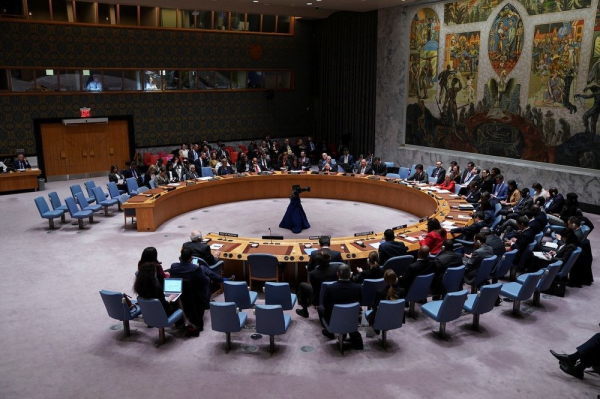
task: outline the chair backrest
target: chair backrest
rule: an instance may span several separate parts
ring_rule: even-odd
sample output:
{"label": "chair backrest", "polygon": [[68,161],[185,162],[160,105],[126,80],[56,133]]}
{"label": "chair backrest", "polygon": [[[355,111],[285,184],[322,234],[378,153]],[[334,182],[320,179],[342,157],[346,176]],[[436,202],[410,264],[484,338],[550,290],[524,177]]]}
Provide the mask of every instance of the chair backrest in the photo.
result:
{"label": "chair backrest", "polygon": [[385,287],[385,283],[383,278],[378,279],[364,279],[362,286],[362,301],[361,306],[371,306],[374,302],[377,291]]}
{"label": "chair backrest", "polygon": [[156,184],[154,180],[152,179],[149,180],[149,185],[151,189],[155,189],[156,188]]}
{"label": "chair backrest", "polygon": [[75,194],[75,197],[79,206],[82,209],[80,210],[84,210],[90,206],[86,199],[85,198],[84,194],[81,192],[79,192]]}
{"label": "chair backrest", "polygon": [[400,167],[399,170],[399,175],[401,179],[407,179],[409,176],[409,168],[405,167]]}
{"label": "chair backrest", "polygon": [[410,173],[411,175],[415,173],[416,169],[416,164],[412,164],[411,168],[410,169]]}
{"label": "chair backrest", "polygon": [[147,191],[150,189],[146,186],[142,186],[137,189],[137,194],[142,194],[142,193]]}
{"label": "chair backrest", "polygon": [[131,177],[126,179],[126,183],[128,192],[131,196],[131,194],[136,194],[139,187],[137,181],[134,177]]}
{"label": "chair backrest", "polygon": [[373,328],[377,330],[382,330],[386,331],[399,328],[403,325],[402,324],[404,315],[405,299],[398,299],[393,301],[389,300],[384,300],[380,301],[374,321]]}
{"label": "chair backrest", "polygon": [[97,187],[97,186],[92,188],[92,192],[94,193],[94,198],[95,198],[97,202],[102,202],[107,200],[107,199],[101,187]]}
{"label": "chair backrest", "polygon": [[250,296],[246,282],[242,281],[223,281],[224,294],[225,302],[234,302],[238,308],[243,309],[247,309],[251,307]]}
{"label": "chair backrest", "polygon": [[48,195],[52,206],[54,210],[55,210],[62,206],[59,198],[57,193],[55,192],[50,192]]}
{"label": "chair backrest", "polygon": [[90,181],[83,182],[89,197],[95,198],[93,190],[94,187],[96,187],[95,182],[90,180]]}
{"label": "chair backrest", "polygon": [[395,173],[387,173],[386,176],[387,178],[396,179],[400,179],[400,175]]}
{"label": "chair backrest", "polygon": [[286,331],[283,310],[281,305],[256,305],[255,309],[256,321],[256,332],[260,334],[271,335],[276,335],[285,334]]}
{"label": "chair backrest", "polygon": [[492,278],[499,278],[505,276],[508,272],[513,264],[515,258],[517,253],[517,249],[514,249],[502,255],[502,256],[498,261],[495,269],[492,274]]}
{"label": "chair backrest", "polygon": [[536,288],[536,291],[545,291],[549,289],[551,285],[559,271],[562,265],[562,261],[560,260],[556,262],[549,265],[546,269],[544,274],[540,280]]}
{"label": "chair backrest", "polygon": [[291,291],[289,283],[285,282],[265,282],[265,305],[281,305],[282,309],[288,310],[292,309]]}
{"label": "chair backrest", "polygon": [[390,168],[394,167],[394,162],[384,162],[384,163],[386,167],[386,168]]}
{"label": "chair backrest", "polygon": [[502,208],[502,205],[500,203],[496,203],[495,206],[495,210],[494,215],[495,217],[498,216],[499,213]]}
{"label": "chair backrest", "polygon": [[497,299],[500,293],[502,287],[502,283],[491,284],[482,286],[473,305],[473,314],[481,314],[489,312],[494,308]]}
{"label": "chair backrest", "polygon": [[396,273],[397,277],[401,277],[405,273],[409,266],[413,263],[414,259],[412,255],[404,255],[400,256],[393,257],[387,260],[383,266],[383,270],[392,269]]}
{"label": "chair backrest", "polygon": [[145,323],[150,326],[160,328],[169,326],[167,315],[161,303],[158,299],[149,299],[138,297],[137,300],[140,307],[142,311],[143,318]]}
{"label": "chair backrest", "polygon": [[444,298],[439,310],[438,315],[439,322],[446,322],[454,320],[460,317],[462,312],[463,306],[467,298],[468,292],[467,290],[460,290],[462,291],[452,292],[447,294]]}
{"label": "chair backrest", "polygon": [[237,332],[241,331],[240,322],[236,310],[236,304],[233,302],[210,302],[211,325],[213,330],[224,333]]}
{"label": "chair backrest", "polygon": [[435,168],[434,166],[429,166],[426,171],[428,177],[432,177],[431,176]]}
{"label": "chair backrest", "polygon": [[454,192],[455,196],[456,194],[457,196],[462,188],[462,186],[458,184],[455,184]]}
{"label": "chair backrest", "polygon": [[334,283],[334,281],[328,281],[322,283],[320,293],[319,300],[319,304],[322,305],[323,305],[324,297],[327,286]]}
{"label": "chair backrest", "polygon": [[528,299],[532,296],[536,288],[538,283],[542,276],[545,272],[545,269],[542,269],[537,272],[533,273],[528,273],[526,278],[519,292],[516,300],[521,301]]}
{"label": "chair backrest", "polygon": [[72,216],[79,212],[79,209],[78,209],[74,199],[71,197],[67,197],[66,199],[65,197],[65,202],[68,209],[70,215]]}
{"label": "chair backrest", "polygon": [[463,264],[462,266],[452,268],[448,268],[444,274],[442,281],[446,292],[456,292],[462,289],[463,282],[463,278],[466,268]]}
{"label": "chair backrest", "polygon": [[247,258],[249,266],[250,274],[252,278],[266,279],[271,278],[276,278],[278,271],[278,266],[279,262],[276,256],[268,254],[250,254]]}
{"label": "chair backrest", "polygon": [[116,198],[120,196],[121,195],[117,186],[115,182],[109,182],[107,185],[108,190],[111,197],[112,198]]}
{"label": "chair backrest", "polygon": [[528,245],[525,250],[521,256],[518,267],[519,270],[524,269],[524,266],[528,264],[533,254],[534,249],[537,244],[538,243],[534,240],[532,243],[528,244]]}
{"label": "chair backrest", "polygon": [[202,173],[201,177],[213,177],[214,175],[212,168],[208,167],[202,167],[201,173]]}
{"label": "chair backrest", "polygon": [[559,270],[558,276],[563,277],[567,277],[571,269],[575,263],[582,251],[581,247],[577,247],[571,254],[569,258],[560,271]]}
{"label": "chair backrest", "polygon": [[586,239],[590,231],[591,230],[589,226],[585,225],[582,225],[581,227],[581,231],[583,235],[583,239],[582,240]]}
{"label": "chair backrest", "polygon": [[427,298],[430,288],[432,282],[434,277],[434,273],[425,275],[417,276],[413,282],[406,296],[405,300],[411,302],[415,302]]}
{"label": "chair backrest", "polygon": [[477,274],[474,283],[477,286],[481,285],[486,279],[490,278],[491,272],[495,265],[498,257],[494,255],[490,257],[483,259],[477,271]]}
{"label": "chair backrest", "polygon": [[495,219],[491,226],[490,227],[491,230],[494,230],[502,220],[502,215],[497,215]]}
{"label": "chair backrest", "polygon": [[50,212],[50,210],[47,203],[43,197],[38,197],[34,199],[36,206],[39,212],[41,217],[42,217],[48,212]]}
{"label": "chair backrest", "polygon": [[341,334],[355,332],[358,330],[358,320],[360,305],[358,302],[347,304],[338,304],[334,305],[329,325],[329,332],[336,334]]}
{"label": "chair backrest", "polygon": [[131,314],[129,310],[127,305],[123,299],[123,294],[119,292],[116,292],[104,290],[99,291],[100,294],[108,314],[112,318],[119,321],[130,320],[132,319]]}
{"label": "chair backrest", "polygon": [[536,243],[535,247],[540,247],[540,245],[544,235],[544,233],[543,231],[535,235],[534,240]]}
{"label": "chair backrest", "polygon": [[[69,187],[73,197],[76,198],[76,194],[79,193],[80,193],[83,195],[82,187],[81,189],[80,185],[73,185]],[[87,201],[86,202],[87,204]]]}

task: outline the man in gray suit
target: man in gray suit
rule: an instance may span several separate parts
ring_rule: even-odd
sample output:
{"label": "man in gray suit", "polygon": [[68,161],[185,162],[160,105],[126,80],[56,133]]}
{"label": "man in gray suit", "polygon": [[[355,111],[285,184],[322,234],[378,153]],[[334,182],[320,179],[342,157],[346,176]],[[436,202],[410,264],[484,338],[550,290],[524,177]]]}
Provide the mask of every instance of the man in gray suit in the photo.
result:
{"label": "man in gray suit", "polygon": [[494,255],[493,248],[486,243],[487,237],[480,232],[475,236],[474,247],[474,251],[470,254],[466,254],[463,259],[464,264],[466,268],[464,279],[467,284],[471,284],[477,275],[478,269],[483,259],[488,258]]}

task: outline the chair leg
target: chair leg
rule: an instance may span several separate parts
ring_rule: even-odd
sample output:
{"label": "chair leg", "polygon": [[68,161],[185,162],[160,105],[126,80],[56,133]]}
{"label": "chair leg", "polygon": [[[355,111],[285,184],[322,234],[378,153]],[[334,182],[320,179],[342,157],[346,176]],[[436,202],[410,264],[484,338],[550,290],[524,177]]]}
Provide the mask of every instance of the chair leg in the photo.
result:
{"label": "chair leg", "polygon": [[409,316],[412,318],[416,318],[415,311],[415,302],[410,302],[409,305]]}
{"label": "chair leg", "polygon": [[274,335],[270,335],[270,353],[272,354],[274,351],[275,344],[274,339]]}
{"label": "chair leg", "polygon": [[386,348],[387,340],[387,330],[382,330],[382,345],[384,349]]}
{"label": "chair leg", "polygon": [[66,223],[66,219],[65,214],[64,212],[61,216],[61,223]]}
{"label": "chair leg", "polygon": [[471,294],[476,294],[477,292],[477,287],[475,283],[474,282],[471,286]]}
{"label": "chair leg", "polygon": [[446,338],[446,322],[440,322],[439,329],[439,336],[442,338]]}
{"label": "chair leg", "polygon": [[54,220],[55,219],[50,218],[49,220],[48,218],[49,224],[49,228],[50,230],[54,230],[55,229]]}
{"label": "chair leg", "polygon": [[343,339],[344,334],[338,334],[338,343],[339,349],[342,355],[344,354]]}
{"label": "chair leg", "polygon": [[227,353],[231,348],[231,333],[227,332],[226,335]]}
{"label": "chair leg", "polygon": [[107,216],[108,216],[108,206],[105,206],[104,209],[104,215]]}
{"label": "chair leg", "polygon": [[80,229],[81,231],[84,227],[84,224],[83,219],[78,219],[79,230]]}
{"label": "chair leg", "polygon": [[537,307],[541,306],[540,305],[541,294],[540,291],[535,291],[533,297],[533,305]]}
{"label": "chair leg", "polygon": [[94,222],[93,215],[94,214],[90,215],[89,220],[90,224]]}
{"label": "chair leg", "polygon": [[159,328],[159,345],[162,345],[165,341],[165,332],[164,327],[160,327],[162,328]]}
{"label": "chair leg", "polygon": [[516,275],[517,269],[516,271],[516,266],[512,265],[510,269],[510,281],[515,281],[516,279]]}
{"label": "chair leg", "polygon": [[515,315],[519,315],[520,313],[520,309],[521,301],[519,301],[515,300],[513,303],[513,314]]}
{"label": "chair leg", "polygon": [[122,211],[121,204],[122,203],[118,202],[118,211],[121,212]]}
{"label": "chair leg", "polygon": [[478,314],[474,314],[473,317],[473,322],[472,326],[473,330],[478,331],[479,331],[479,321],[480,315]]}
{"label": "chair leg", "polygon": [[130,327],[129,320],[123,320],[123,325],[125,337],[129,337],[131,335],[130,331]]}

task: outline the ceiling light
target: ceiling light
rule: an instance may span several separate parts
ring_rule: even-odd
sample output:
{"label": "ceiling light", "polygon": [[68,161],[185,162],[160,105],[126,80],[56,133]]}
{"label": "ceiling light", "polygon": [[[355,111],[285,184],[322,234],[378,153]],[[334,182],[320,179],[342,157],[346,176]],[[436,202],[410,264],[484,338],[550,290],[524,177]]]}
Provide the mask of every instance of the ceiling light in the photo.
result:
{"label": "ceiling light", "polygon": [[309,6],[313,4],[311,3],[307,3],[308,6],[309,4]]}
{"label": "ceiling light", "polygon": [[253,0],[253,3],[257,3],[260,1],[257,0]]}

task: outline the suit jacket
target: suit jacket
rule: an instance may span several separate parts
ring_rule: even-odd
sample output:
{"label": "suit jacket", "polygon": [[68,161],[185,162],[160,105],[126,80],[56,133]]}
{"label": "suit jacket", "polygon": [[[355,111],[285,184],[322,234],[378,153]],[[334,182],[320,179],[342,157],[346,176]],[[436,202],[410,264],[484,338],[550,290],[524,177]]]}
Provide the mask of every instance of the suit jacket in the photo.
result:
{"label": "suit jacket", "polygon": [[351,167],[349,168],[351,168],[354,163],[354,159],[352,155],[348,154],[348,162],[346,163],[342,162],[344,161],[344,155],[342,154],[339,159],[338,162],[339,165],[341,165],[345,164]]}
{"label": "suit jacket", "polygon": [[486,192],[490,193],[490,195],[493,191],[494,186],[493,181],[491,178],[487,178],[489,179],[482,180],[479,187],[481,193]]}
{"label": "suit jacket", "polygon": [[493,193],[496,197],[495,200],[497,201],[506,200],[508,195],[508,185],[504,181],[500,184],[495,184],[494,186]]}
{"label": "suit jacket", "polygon": [[[258,159],[257,161],[260,169],[262,171],[269,171],[272,169],[270,160],[269,159],[265,159],[263,164],[263,160],[262,159]],[[266,167],[265,165],[266,163]]]}
{"label": "suit jacket", "polygon": [[408,268],[404,274],[399,280],[398,285],[402,288],[407,292],[408,292],[415,278],[421,275],[431,274],[435,272],[435,267],[434,263],[427,259],[417,259],[417,261],[413,262]]}
{"label": "suit jacket", "polygon": [[530,209],[533,205],[533,199],[530,195],[526,198],[521,198],[513,208],[513,212],[521,213],[522,214]]}
{"label": "suit jacket", "polygon": [[27,169],[31,168],[31,166],[27,160],[20,161],[17,159],[16,158],[13,162],[13,166],[16,170],[23,169]]}
{"label": "suit jacket", "polygon": [[407,253],[407,249],[404,243],[396,241],[386,241],[380,245],[378,249],[379,257],[379,261],[380,265],[384,265],[391,257],[406,255]]}
{"label": "suit jacket", "polygon": [[408,178],[409,181],[428,182],[428,178],[426,173],[424,172],[426,171],[423,171],[419,173],[416,172],[411,176]]}
{"label": "suit jacket", "polygon": [[467,195],[466,196],[465,200],[471,204],[478,203],[481,197],[481,191],[482,190],[478,189],[474,191],[469,191]]}
{"label": "suit jacket", "polygon": [[310,158],[306,157],[303,159],[304,158],[299,158],[298,162],[302,169],[303,170],[308,170],[311,166]]}
{"label": "suit jacket", "polygon": [[472,253],[470,258],[466,257],[464,259],[464,263],[466,267],[464,279],[467,280],[471,280],[476,277],[478,269],[483,259],[490,257],[494,255],[493,248],[485,243],[481,247],[474,251]]}
{"label": "suit jacket", "polygon": [[487,238],[486,240],[486,244],[491,247],[492,247],[493,253],[495,255],[499,258],[506,252],[506,249],[503,242],[498,236],[494,234],[490,234]]}
{"label": "suit jacket", "polygon": [[444,181],[446,173],[446,170],[442,167],[438,168],[435,168],[432,173],[431,177],[433,177],[437,178],[436,183],[437,184],[442,184]]}
{"label": "suit jacket", "polygon": [[367,168],[366,173],[366,174],[373,175],[385,176],[387,173],[387,167],[382,163],[378,164],[380,165],[371,165],[371,167]]}
{"label": "suit jacket", "polygon": [[462,256],[458,253],[453,251],[444,251],[439,253],[433,261],[435,269],[436,276],[438,275],[442,276],[448,268],[463,266],[463,260]]}
{"label": "suit jacket", "polygon": [[135,177],[137,177],[138,182],[139,184],[139,181],[141,174],[139,170],[135,169],[135,176],[131,168],[128,168],[124,170],[123,169],[122,173],[125,179]]}
{"label": "suit jacket", "polygon": [[311,302],[313,306],[318,306],[319,302],[321,289],[323,282],[329,282],[337,280],[337,267],[329,266],[325,268],[319,267],[309,272],[309,280],[312,287],[312,293]]}
{"label": "suit jacket", "polygon": [[207,262],[209,266],[213,265],[217,262],[211,252],[210,246],[204,243],[197,241],[195,242],[191,241],[183,244],[183,248],[190,248],[192,251],[192,256],[200,258]]}
{"label": "suit jacket", "polygon": [[[342,262],[341,252],[332,250],[328,247],[323,247],[322,250],[329,253],[330,257],[330,262]],[[309,262],[307,265],[307,269],[309,272],[315,269],[317,265],[316,266],[315,258],[318,251],[312,251],[309,258]]]}
{"label": "suit jacket", "polygon": [[210,280],[208,276],[206,276],[200,266],[189,263],[181,262],[183,263],[174,263],[171,265],[170,272],[171,277],[189,280],[192,286],[200,292],[202,300],[206,304],[208,304],[210,300]]}
{"label": "suit jacket", "polygon": [[560,213],[564,206],[565,202],[564,198],[562,194],[558,193],[554,198],[549,198],[545,205],[546,211],[548,213]]}
{"label": "suit jacket", "polygon": [[383,268],[378,266],[379,267],[374,268],[370,268],[364,269],[362,273],[354,275],[352,279],[355,283],[359,284],[363,283],[365,279],[378,279],[383,278],[384,274],[384,272]]}
{"label": "suit jacket", "polygon": [[361,303],[362,299],[362,286],[354,283],[350,280],[338,280],[338,281],[326,287],[323,304],[325,315],[324,319],[329,323],[333,309],[335,304],[346,304],[356,302]]}
{"label": "suit jacket", "polygon": [[233,168],[229,165],[225,168],[222,166],[218,168],[217,173],[218,176],[233,174],[234,172]]}
{"label": "suit jacket", "polygon": [[519,264],[521,257],[528,245],[532,243],[535,238],[535,234],[534,230],[528,227],[517,235],[517,239],[510,248],[517,249],[517,253],[513,264]]}

